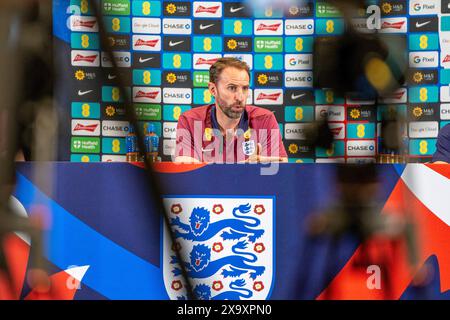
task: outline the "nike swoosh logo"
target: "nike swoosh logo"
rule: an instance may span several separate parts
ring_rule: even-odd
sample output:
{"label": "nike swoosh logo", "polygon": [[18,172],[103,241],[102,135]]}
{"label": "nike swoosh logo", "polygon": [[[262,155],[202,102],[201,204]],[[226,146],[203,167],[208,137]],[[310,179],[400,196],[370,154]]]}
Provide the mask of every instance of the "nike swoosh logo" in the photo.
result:
{"label": "nike swoosh logo", "polygon": [[430,21],[429,21],[422,23],[416,22],[416,27],[419,28],[420,28],[429,24],[430,23],[432,22]]}
{"label": "nike swoosh logo", "polygon": [[213,24],[206,25],[200,24],[199,28],[201,29],[199,30],[204,30],[209,28],[215,25]]}
{"label": "nike swoosh logo", "polygon": [[297,99],[306,95],[306,93],[302,93],[304,94],[296,95],[292,94],[291,96],[292,100],[293,100]]}
{"label": "nike swoosh logo", "polygon": [[108,78],[109,80],[113,80],[117,78],[117,76],[113,76],[108,74]]}
{"label": "nike swoosh logo", "polygon": [[182,41],[174,42],[170,41],[169,44],[170,47],[172,47],[180,44],[184,42],[184,40]]}
{"label": "nike swoosh logo", "polygon": [[144,58],[139,58],[139,62],[142,63],[148,62],[149,61],[155,58],[153,57],[149,57],[151,58],[142,59]]}
{"label": "nike swoosh logo", "polygon": [[79,96],[83,96],[92,92],[94,91],[92,90],[84,91],[84,92],[80,90],[79,89],[78,94]]}
{"label": "nike swoosh logo", "polygon": [[234,13],[242,10],[243,9],[245,8],[243,7],[236,8],[232,7],[230,9],[231,14],[232,13]]}

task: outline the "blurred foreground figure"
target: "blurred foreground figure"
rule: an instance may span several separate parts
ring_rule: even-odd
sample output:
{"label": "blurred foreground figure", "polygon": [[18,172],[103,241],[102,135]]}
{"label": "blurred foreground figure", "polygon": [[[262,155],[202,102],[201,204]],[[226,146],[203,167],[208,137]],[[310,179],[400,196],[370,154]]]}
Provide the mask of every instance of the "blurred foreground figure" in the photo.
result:
{"label": "blurred foreground figure", "polygon": [[[30,266],[27,278],[30,287],[39,290],[48,290],[49,280],[42,256],[43,252],[42,231],[45,221],[38,212],[29,218],[18,215],[10,199],[15,186],[15,160],[52,160],[55,142],[56,123],[53,111],[51,64],[51,1],[45,0],[40,1],[36,0],[21,1],[1,0],[0,5],[0,82],[0,227],[0,299],[17,298],[21,293],[14,292],[10,270],[5,258],[4,240],[15,232],[23,232],[29,237],[32,244],[29,261]],[[51,177],[44,172],[38,172],[41,181],[51,181]]]}
{"label": "blurred foreground figure", "polygon": [[[414,266],[417,262],[416,245],[408,215],[402,215],[398,212],[383,212],[383,205],[376,200],[380,189],[380,182],[378,178],[375,164],[359,165],[338,165],[336,186],[338,193],[338,200],[328,208],[310,217],[308,231],[312,238],[326,238],[331,240],[331,246],[327,260],[327,266],[333,265],[338,258],[339,244],[346,236],[353,236],[361,245],[361,261],[357,261],[360,267],[366,268],[371,265],[376,265],[380,267],[385,275],[385,299],[391,299],[390,293],[392,260],[388,258],[387,248],[395,248],[402,242],[406,242],[410,264]],[[329,299],[338,298],[331,296],[330,292],[327,292]],[[331,278],[331,269],[327,277]]]}

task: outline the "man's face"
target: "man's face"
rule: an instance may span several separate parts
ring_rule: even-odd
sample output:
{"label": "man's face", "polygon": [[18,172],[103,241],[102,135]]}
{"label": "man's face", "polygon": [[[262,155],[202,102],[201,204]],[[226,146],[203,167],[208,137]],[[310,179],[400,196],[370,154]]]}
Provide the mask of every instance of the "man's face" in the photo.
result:
{"label": "man's face", "polygon": [[233,67],[228,67],[223,70],[218,79],[216,84],[209,82],[209,90],[215,97],[216,104],[227,117],[231,119],[239,119],[244,111],[249,93],[249,81],[250,81],[248,73],[244,70],[240,70]]}

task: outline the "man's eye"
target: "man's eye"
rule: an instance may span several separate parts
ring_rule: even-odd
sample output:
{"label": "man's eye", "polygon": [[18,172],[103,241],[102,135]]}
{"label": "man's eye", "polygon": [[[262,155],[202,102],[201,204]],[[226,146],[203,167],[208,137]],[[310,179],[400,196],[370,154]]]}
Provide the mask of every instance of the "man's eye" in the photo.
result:
{"label": "man's eye", "polygon": [[236,90],[236,87],[229,87],[229,90],[234,91]]}

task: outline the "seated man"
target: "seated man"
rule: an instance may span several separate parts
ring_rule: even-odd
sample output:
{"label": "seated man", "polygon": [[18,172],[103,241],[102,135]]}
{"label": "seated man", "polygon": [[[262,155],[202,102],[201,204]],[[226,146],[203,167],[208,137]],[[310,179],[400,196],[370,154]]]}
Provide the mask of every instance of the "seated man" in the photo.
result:
{"label": "seated man", "polygon": [[437,149],[434,155],[433,154],[432,162],[437,164],[441,164],[450,163],[450,123],[440,130],[437,142]]}
{"label": "seated man", "polygon": [[278,124],[272,112],[266,109],[248,105],[246,103],[249,93],[250,70],[246,63],[234,58],[220,58],[210,69],[209,91],[215,98],[215,103],[190,110],[180,116],[177,128],[175,162],[208,162],[219,163],[287,161],[287,155],[281,137]]}

